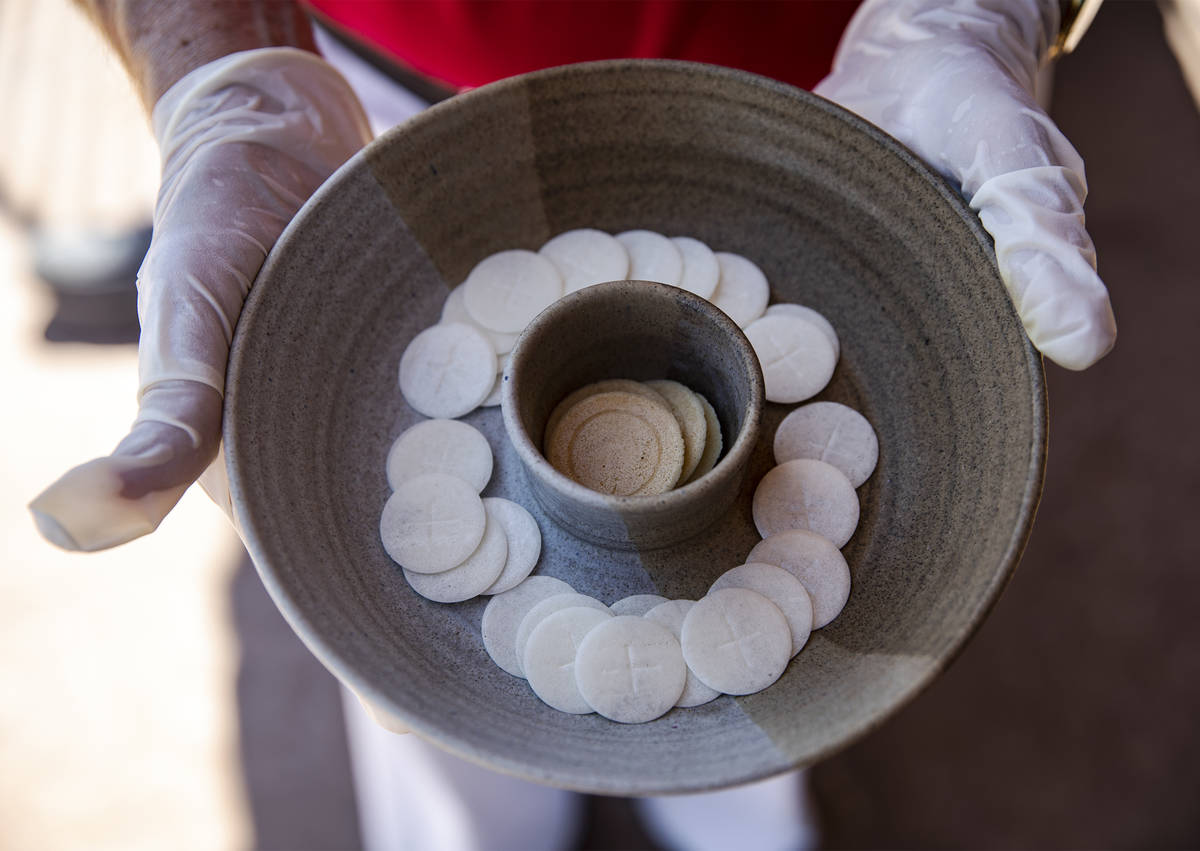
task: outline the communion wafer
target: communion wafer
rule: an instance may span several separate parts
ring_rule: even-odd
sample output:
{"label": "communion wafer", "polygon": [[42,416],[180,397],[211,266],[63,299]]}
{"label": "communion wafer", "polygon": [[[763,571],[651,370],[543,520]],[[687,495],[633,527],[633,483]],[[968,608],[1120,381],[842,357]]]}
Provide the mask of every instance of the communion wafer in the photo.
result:
{"label": "communion wafer", "polygon": [[562,276],[564,284],[564,294],[598,283],[627,279],[630,265],[629,256],[624,246],[610,234],[594,229],[584,228],[564,232],[547,241],[537,252],[547,258],[556,266]]}
{"label": "communion wafer", "polygon": [[556,470],[592,490],[619,496],[659,494],[671,489],[678,482],[684,456],[684,444],[679,424],[664,402],[624,392],[608,392],[587,397],[565,413],[549,437],[547,459]]}
{"label": "communion wafer", "polygon": [[725,694],[744,695],[760,691],[773,683],[781,676],[791,657],[792,637],[786,618],[776,605],[760,594],[749,589],[732,587],[712,591],[694,605],[684,618],[680,642],[687,665],[704,684]]}
{"label": "communion wafer", "polygon": [[786,416],[776,430],[773,446],[776,463],[782,463],[799,458],[811,458],[831,464],[843,472],[856,488],[869,478],[878,461],[878,439],[872,426],[859,412],[835,402],[815,402],[795,409]]}
{"label": "communion wafer", "polygon": [[703,455],[708,428],[704,408],[696,394],[684,385],[676,381],[668,380],[652,380],[644,383],[666,400],[679,424],[684,442],[684,459],[679,481],[686,481],[696,469]]}
{"label": "communion wafer", "polygon": [[752,499],[752,516],[760,535],[765,538],[790,529],[809,529],[827,538],[837,547],[843,547],[853,534],[858,524],[860,508],[855,488],[841,471],[827,463],[811,459],[796,459],[774,467],[760,480]]}
{"label": "communion wafer", "polygon": [[667,598],[654,594],[636,594],[618,600],[610,605],[610,609],[614,615],[643,615],[649,610],[662,603],[667,602]]}
{"label": "communion wafer", "polygon": [[493,583],[481,592],[493,596],[510,590],[526,579],[536,566],[541,553],[542,537],[536,521],[529,511],[518,503],[502,498],[485,498],[483,502],[490,518],[498,521],[503,528],[508,544],[507,554],[503,570]]}
{"label": "communion wafer", "polygon": [[476,597],[493,584],[502,572],[507,558],[507,538],[503,527],[485,500],[484,505],[487,516],[484,534],[478,547],[460,564],[448,570],[436,573],[421,573],[405,570],[404,575],[410,586],[420,595],[435,602],[444,603],[457,603]]}
{"label": "communion wafer", "polygon": [[577,403],[588,397],[604,392],[622,391],[644,396],[654,400],[666,403],[664,398],[645,383],[628,379],[617,378],[613,379],[605,379],[585,385],[571,392],[560,401],[550,413],[543,433],[547,439],[543,442],[548,444],[548,437],[552,433],[564,414]]}
{"label": "communion wafer", "polygon": [[462,563],[475,551],[483,537],[487,523],[483,502],[472,486],[460,479],[444,474],[432,473],[415,477],[402,483],[386,502],[381,515],[380,532],[382,543],[389,556],[407,570],[425,573],[435,573],[448,570]]}
{"label": "communion wafer", "polygon": [[847,561],[839,549],[830,541],[814,532],[806,530],[789,530],[770,536],[752,548],[747,557],[747,562],[758,562],[776,565],[790,572],[798,578],[809,593],[813,607],[813,629],[821,628],[835,619],[845,606],[851,590],[851,577]]}
{"label": "communion wafer", "polygon": [[480,493],[487,484],[493,471],[493,455],[486,437],[472,426],[454,419],[434,419],[423,421],[405,430],[394,442],[387,456],[386,473],[389,484],[394,489],[406,480],[428,473],[444,473],[464,480]]}
{"label": "communion wafer", "polygon": [[744,332],[759,360],[763,373],[766,399],[771,402],[790,404],[806,400],[817,394],[829,383],[837,363],[835,350],[821,330],[811,322],[795,316],[778,314],[773,316],[764,316],[747,325]]}
{"label": "communion wafer", "polygon": [[487,329],[505,333],[519,333],[538,314],[563,294],[562,276],[551,261],[532,251],[514,249],[496,253],[484,259],[474,267],[463,283],[465,308],[473,320]]}
{"label": "communion wafer", "polygon": [[532,632],[543,619],[554,612],[576,606],[590,607],[611,613],[603,603],[593,597],[572,591],[548,597],[539,601],[526,612],[515,634],[515,649],[517,658],[523,660],[526,645]]}
{"label": "communion wafer", "polygon": [[480,403],[479,407],[495,407],[500,405],[502,401],[503,373],[498,373],[495,379],[492,389],[484,400]]}
{"label": "communion wafer", "polygon": [[649,230],[637,229],[617,234],[616,239],[626,250],[630,258],[629,278],[635,280],[643,280],[673,285],[679,285],[683,272],[683,258],[680,251],[672,241],[661,234]]}
{"label": "communion wafer", "polygon": [[529,636],[522,659],[522,670],[532,689],[541,700],[553,708],[566,713],[579,714],[592,713],[592,707],[584,700],[577,687],[574,668],[578,648],[583,638],[594,628],[613,617],[612,613],[594,608],[576,606],[560,610],[549,615],[541,621]]}
{"label": "communion wafer", "polygon": [[[647,611],[643,616],[667,628],[678,640],[681,636],[682,624],[687,613],[695,603],[690,600],[669,600]],[[706,704],[722,694],[700,681],[692,671],[688,668],[684,690],[675,705],[685,708]]]}
{"label": "communion wafer", "polygon": [[727,571],[715,580],[710,590],[732,587],[746,588],[761,594],[777,606],[787,619],[792,638],[791,656],[795,656],[803,648],[809,637],[813,624],[813,606],[810,596],[802,583],[790,572],[773,564],[748,562]]}
{"label": "communion wafer", "polygon": [[514,676],[522,676],[520,661],[516,654],[516,635],[521,622],[530,609],[542,600],[549,597],[574,592],[569,584],[554,577],[543,575],[533,575],[511,589],[493,596],[484,609],[481,622],[481,634],[485,650],[499,668]]}
{"label": "communion wafer", "polygon": [[486,398],[494,384],[498,366],[496,354],[491,344],[476,327],[465,323],[446,323],[428,327],[413,338],[402,355],[399,368],[399,385],[402,395],[412,408],[428,417],[454,419],[472,411]]}
{"label": "communion wafer", "polygon": [[587,633],[580,644],[575,663],[575,676],[579,691],[589,705],[603,717],[623,723],[642,723],[659,717],[674,706],[682,693],[686,680],[686,668],[678,640],[663,626],[640,617],[617,616],[600,624]]}
{"label": "communion wafer", "polygon": [[491,343],[498,356],[510,353],[520,333],[503,333],[491,330],[476,323],[472,318],[466,308],[464,297],[464,289],[461,284],[450,291],[443,305],[440,323],[463,322],[477,327]]}
{"label": "communion wafer", "polygon": [[683,268],[679,286],[705,299],[710,298],[717,287],[720,275],[720,267],[713,251],[704,243],[694,238],[678,236],[670,239],[679,251],[683,260]]}
{"label": "communion wafer", "polygon": [[695,469],[687,481],[694,481],[713,469],[723,449],[723,439],[720,423],[714,408],[703,395],[696,392],[696,396],[704,411],[706,426],[705,446]]}
{"label": "communion wafer", "polygon": [[759,267],[747,258],[730,252],[715,252],[720,268],[720,279],[710,301],[732,319],[739,327],[744,328],[765,313],[770,294],[769,285],[765,276]]}
{"label": "communion wafer", "polygon": [[764,315],[787,315],[796,316],[812,323],[818,327],[833,347],[836,357],[840,357],[840,341],[836,330],[826,317],[817,310],[803,305],[792,303],[778,303],[767,307]]}

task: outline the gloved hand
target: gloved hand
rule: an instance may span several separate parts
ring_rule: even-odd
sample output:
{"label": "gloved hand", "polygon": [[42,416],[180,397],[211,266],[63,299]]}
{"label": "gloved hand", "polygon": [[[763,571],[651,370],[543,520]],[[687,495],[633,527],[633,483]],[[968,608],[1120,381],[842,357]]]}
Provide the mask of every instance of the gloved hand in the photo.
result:
{"label": "gloved hand", "polygon": [[[151,117],[163,160],[162,184],[154,217],[153,240],[138,276],[138,308],[142,329],[139,350],[139,410],[131,431],[110,455],[72,469],[30,503],[38,528],[47,539],[67,549],[88,551],[114,546],[154,530],[190,485],[213,461],[219,448],[224,377],[233,330],[249,288],[273,243],[305,200],[339,166],[370,139],[369,126],[357,99],[340,74],[316,55],[293,48],[268,48],[231,54],[192,71],[173,85],[156,103]],[[219,505],[231,514],[222,465],[214,465],[204,484]]]}
{"label": "gloved hand", "polygon": [[960,188],[994,239],[999,271],[1033,344],[1054,362],[1076,371],[1092,365],[1111,349],[1117,332],[1107,291],[1097,274],[1094,245],[1084,226],[1083,204],[1087,190],[1082,159],[1034,99],[1035,78],[1059,30],[1059,2],[1053,0],[865,0],[845,32],[830,75],[814,90],[874,123],[905,144]]}

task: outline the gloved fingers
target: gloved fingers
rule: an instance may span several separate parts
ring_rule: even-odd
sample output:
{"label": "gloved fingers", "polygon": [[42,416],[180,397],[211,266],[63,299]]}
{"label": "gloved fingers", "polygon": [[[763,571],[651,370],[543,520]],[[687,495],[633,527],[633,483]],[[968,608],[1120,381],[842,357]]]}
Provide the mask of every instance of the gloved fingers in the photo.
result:
{"label": "gloved fingers", "polygon": [[213,502],[228,518],[240,535],[241,529],[234,512],[226,467],[226,462],[223,441],[218,446],[217,455],[200,476],[197,482]]}
{"label": "gloved fingers", "polygon": [[185,169],[186,183],[163,188],[172,201],[159,203],[151,245],[138,275],[138,306],[141,329],[139,348],[139,376],[141,387],[180,378],[202,381],[222,391],[228,354],[236,322],[252,283],[269,250],[292,216],[325,177],[282,152],[240,141],[194,151]]}
{"label": "gloved fingers", "polygon": [[[322,181],[370,139],[370,130],[358,100],[339,73],[314,54],[289,48],[270,48],[231,54],[194,70],[175,83],[157,102],[151,119],[163,158],[162,184],[154,219],[154,236],[138,277],[138,307],[142,328],[139,350],[139,416],[129,435],[111,456],[74,468],[35,500],[31,507],[42,533],[65,548],[90,550],[116,545],[153,530],[190,484],[208,468],[218,453],[224,376],[234,327],[254,277],[286,224]],[[228,512],[227,487],[221,487],[222,465],[206,478]]]}
{"label": "gloved fingers", "polygon": [[994,238],[998,269],[1031,340],[1044,355],[1068,369],[1083,370],[1108,353],[1116,341],[1116,325],[1108,293],[1097,273],[1095,248],[1084,226],[1083,201],[1085,190],[1076,171],[1056,166],[1042,166],[1001,174],[984,182],[971,198],[971,205]]}
{"label": "gloved fingers", "polygon": [[40,532],[51,542],[67,550],[94,551],[118,545],[153,531],[216,454],[220,435],[221,397],[213,388],[199,382],[173,381],[151,387],[143,395],[138,416],[130,432],[110,455],[73,468],[31,502],[30,509]]}
{"label": "gloved fingers", "polygon": [[1083,369],[1105,355],[1115,342],[1116,328],[1107,292],[1097,273],[1095,250],[1084,224],[1083,205],[1087,192],[1083,159],[1035,100],[1033,88],[1039,64],[1058,22],[1054,4],[1032,0],[963,0],[953,5],[927,0],[869,1],[861,6],[838,51],[833,71],[815,91],[873,122],[899,140],[960,189],[995,240],[998,269],[1033,344],[1052,360],[1071,369]]}

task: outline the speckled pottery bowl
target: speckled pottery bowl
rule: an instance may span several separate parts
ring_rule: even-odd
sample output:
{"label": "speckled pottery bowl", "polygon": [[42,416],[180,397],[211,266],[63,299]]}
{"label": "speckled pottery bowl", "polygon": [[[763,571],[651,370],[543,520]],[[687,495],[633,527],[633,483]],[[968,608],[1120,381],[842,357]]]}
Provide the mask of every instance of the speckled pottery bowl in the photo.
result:
{"label": "speckled pottery bowl", "polygon": [[[875,727],[932,682],[980,624],[1020,558],[1040,494],[1045,448],[1043,370],[996,275],[990,239],[955,191],[889,137],[820,98],[745,73],[666,61],[617,61],[551,70],[501,82],[452,99],[383,136],[346,164],[305,206],[268,257],[237,328],[230,363],[224,437],[234,506],[248,549],[274,602],[315,655],[379,713],[465,758],[533,780],[598,793],[647,794],[704,790],[757,779],[819,760]],[[419,419],[397,392],[397,363],[411,337],[438,319],[445,296],[481,258],[505,248],[535,249],[560,231],[580,227],[687,235],[756,260],[771,281],[772,300],[804,303],[825,313],[840,334],[842,355],[831,384],[818,398],[846,402],[870,419],[880,436],[880,465],[859,491],[863,519],[844,552],[852,570],[852,597],[838,620],[818,631],[776,684],[758,694],[670,712],[647,725],[625,725],[551,710],[485,655],[479,628],[484,599],[447,607],[418,598],[380,546],[377,521],[389,492],[383,464],[392,439]],[[495,407],[465,417],[489,437],[497,462],[485,495],[508,496],[532,509],[544,535],[540,570],[608,603],[637,592],[695,599],[757,543],[748,505],[753,486],[772,465],[770,437],[791,406],[767,405],[742,491],[717,523],[684,544],[645,551],[617,551],[571,536],[539,510]]]}
{"label": "speckled pottery bowl", "polygon": [[[710,527],[729,511],[740,491],[760,436],[761,415],[765,404],[763,378],[757,357],[741,329],[710,302],[680,288],[644,281],[616,281],[585,288],[563,298],[536,317],[518,339],[506,367],[501,399],[506,434],[525,468],[530,492],[548,518],[575,536],[607,548],[643,551],[682,543]],[[589,489],[554,469],[544,455],[545,425],[553,408],[569,393],[593,382],[614,378],[675,380],[706,396],[721,422],[723,453],[715,468],[694,482],[655,496],[614,496]]]}

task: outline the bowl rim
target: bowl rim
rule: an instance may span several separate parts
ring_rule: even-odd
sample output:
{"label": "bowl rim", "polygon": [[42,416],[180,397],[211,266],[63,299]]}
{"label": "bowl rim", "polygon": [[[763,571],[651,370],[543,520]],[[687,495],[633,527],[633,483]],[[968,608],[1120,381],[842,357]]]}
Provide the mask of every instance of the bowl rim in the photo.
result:
{"label": "bowl rim", "polygon": [[[1044,485],[1048,428],[1047,397],[1043,359],[1021,327],[1030,390],[1031,438],[1026,479],[1012,531],[996,569],[978,595],[979,603],[974,618],[921,673],[910,677],[888,702],[870,713],[855,729],[815,750],[803,763],[780,767],[765,767],[736,779],[667,788],[654,784],[616,789],[593,777],[585,782],[585,772],[564,769],[556,774],[533,770],[529,765],[494,754],[485,759],[462,737],[421,717],[411,717],[357,672],[353,664],[331,640],[321,634],[273,570],[268,548],[252,510],[247,507],[242,480],[242,471],[254,465],[253,453],[242,456],[236,410],[244,391],[239,380],[245,358],[247,330],[268,296],[262,280],[269,279],[307,217],[359,170],[375,150],[447,113],[468,108],[476,100],[524,88],[530,82],[597,73],[667,71],[730,81],[804,102],[870,139],[915,172],[951,207],[996,266],[992,239],[959,192],[949,182],[904,145],[879,127],[820,95],[751,72],[709,64],[667,59],[613,59],[557,66],[499,80],[442,101],[373,139],[336,170],[297,211],[269,252],[246,299],[234,331],[227,371],[222,441],[232,520],[273,603],[310,652],[373,711],[396,720],[429,741],[465,760],[534,782],[594,794],[642,795],[705,791],[762,779],[822,760],[848,747],[881,726],[926,689],[953,662],[984,623],[1010,580],[1029,540]],[[1013,322],[1021,323],[1010,301]]]}
{"label": "bowl rim", "polygon": [[[517,382],[504,382],[501,407],[506,431],[519,456],[531,473],[547,481],[558,491],[589,509],[614,511],[648,509],[669,502],[685,501],[701,491],[703,486],[721,476],[727,470],[748,459],[758,440],[765,394],[761,368],[751,370],[752,382],[745,419],[734,440],[711,470],[698,478],[663,494],[619,496],[595,491],[571,479],[551,465],[525,428],[512,400]],[[524,341],[526,332],[556,318],[562,312],[575,309],[575,296],[584,293],[578,300],[589,298],[588,291],[620,285],[636,284],[638,290],[663,293],[663,297],[677,298],[684,301],[719,325],[723,325],[742,359],[751,359],[757,364],[757,357],[743,331],[727,316],[709,302],[682,288],[656,282],[630,279],[603,283],[582,289],[563,297],[533,319],[512,350],[510,364],[515,364],[519,355],[525,355]],[[592,299],[610,291],[590,292]]]}

